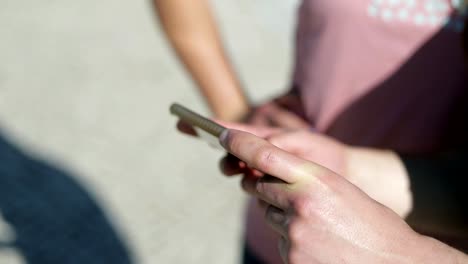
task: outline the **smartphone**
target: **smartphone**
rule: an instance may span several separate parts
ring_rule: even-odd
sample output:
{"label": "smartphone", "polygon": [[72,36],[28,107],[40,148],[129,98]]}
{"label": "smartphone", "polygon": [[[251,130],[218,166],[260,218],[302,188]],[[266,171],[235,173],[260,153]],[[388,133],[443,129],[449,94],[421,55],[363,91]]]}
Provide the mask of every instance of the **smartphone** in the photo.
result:
{"label": "smartphone", "polygon": [[173,103],[170,107],[171,114],[175,115],[181,120],[192,126],[196,131],[198,136],[205,141],[210,145],[216,148],[223,149],[219,142],[219,138],[222,133],[226,130],[226,128],[203,116],[177,103]]}

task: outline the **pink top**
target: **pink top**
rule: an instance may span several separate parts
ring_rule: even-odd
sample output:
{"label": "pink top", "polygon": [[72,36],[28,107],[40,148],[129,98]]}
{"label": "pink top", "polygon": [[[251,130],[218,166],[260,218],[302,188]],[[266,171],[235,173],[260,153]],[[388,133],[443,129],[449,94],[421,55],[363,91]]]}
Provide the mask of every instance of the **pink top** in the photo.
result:
{"label": "pink top", "polygon": [[[348,0],[344,1],[316,0],[303,0],[298,13],[299,17],[296,40],[296,61],[294,75],[294,83],[301,95],[304,109],[308,119],[318,131],[334,137],[348,144],[392,149],[401,153],[411,154],[426,153],[446,148],[456,140],[446,131],[456,106],[466,84],[464,60],[460,33],[463,29],[463,18],[452,14],[458,14],[454,7],[460,0]],[[282,263],[277,251],[277,239],[264,223],[263,212],[258,209],[255,202],[251,202],[248,212],[247,242],[252,251],[268,263]]]}

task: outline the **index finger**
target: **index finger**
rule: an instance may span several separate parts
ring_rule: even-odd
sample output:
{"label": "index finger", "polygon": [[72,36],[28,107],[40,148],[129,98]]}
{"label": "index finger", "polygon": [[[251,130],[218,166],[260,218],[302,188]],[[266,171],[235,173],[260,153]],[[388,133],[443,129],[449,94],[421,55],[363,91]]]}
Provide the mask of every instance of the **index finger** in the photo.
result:
{"label": "index finger", "polygon": [[181,132],[188,135],[194,136],[198,136],[194,128],[189,124],[181,120],[180,119],[177,123],[177,129]]}
{"label": "index finger", "polygon": [[268,137],[273,135],[278,134],[284,131],[284,129],[266,126],[252,125],[242,123],[230,122],[219,120],[215,120],[216,122],[225,127],[231,129],[233,129],[250,133],[262,138]]}
{"label": "index finger", "polygon": [[320,166],[302,159],[291,154],[276,147],[265,140],[258,137],[252,134],[236,130],[226,129],[220,137],[220,143],[226,150],[248,164],[250,166],[272,176],[291,184],[301,181],[309,180],[317,176],[317,173],[324,170]]}

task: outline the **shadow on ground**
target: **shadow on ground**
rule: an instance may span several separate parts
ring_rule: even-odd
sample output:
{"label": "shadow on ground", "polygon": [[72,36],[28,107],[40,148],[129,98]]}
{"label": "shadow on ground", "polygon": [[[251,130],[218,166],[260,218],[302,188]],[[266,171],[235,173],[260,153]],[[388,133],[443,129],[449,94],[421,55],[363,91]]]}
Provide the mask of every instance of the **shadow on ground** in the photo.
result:
{"label": "shadow on ground", "polygon": [[10,248],[18,252],[28,264],[52,264],[56,263],[71,264],[99,264],[104,263],[123,264],[132,263],[130,253],[119,237],[104,213],[89,193],[67,173],[27,155],[5,139],[0,132],[0,215],[11,229],[14,234],[10,241],[0,241],[0,249]]}

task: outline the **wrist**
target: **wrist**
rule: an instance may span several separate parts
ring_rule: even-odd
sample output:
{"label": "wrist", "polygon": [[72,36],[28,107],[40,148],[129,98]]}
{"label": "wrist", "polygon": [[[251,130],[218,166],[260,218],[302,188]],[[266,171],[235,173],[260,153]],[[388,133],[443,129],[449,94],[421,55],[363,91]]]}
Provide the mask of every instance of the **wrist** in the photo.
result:
{"label": "wrist", "polygon": [[239,105],[234,107],[228,108],[228,110],[224,109],[225,110],[214,111],[215,118],[223,121],[234,122],[243,122],[245,118],[248,114],[250,112],[250,108],[246,105]]}
{"label": "wrist", "polygon": [[249,104],[248,104],[247,100],[244,96],[240,94],[230,96],[230,98],[221,98],[221,101],[218,97],[216,100],[208,100],[210,104],[210,108],[211,108],[214,114],[215,118],[225,121],[232,122],[242,122],[246,116],[250,113],[251,109]]}
{"label": "wrist", "polygon": [[[416,244],[414,248],[415,252],[417,252],[416,256],[415,263],[423,263],[434,264],[438,263],[457,264],[468,263],[468,256],[465,254],[433,238],[417,234]],[[409,247],[408,250],[412,250]]]}
{"label": "wrist", "polygon": [[358,187],[371,197],[394,211],[402,217],[406,217],[410,212],[412,208],[412,194],[410,190],[410,182],[405,168],[398,156],[391,151],[357,147],[347,147],[346,153],[345,164],[346,175],[349,181]]}

